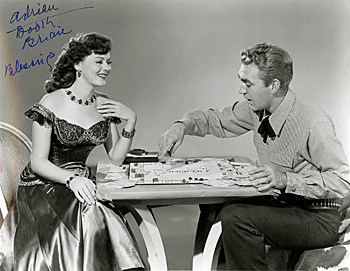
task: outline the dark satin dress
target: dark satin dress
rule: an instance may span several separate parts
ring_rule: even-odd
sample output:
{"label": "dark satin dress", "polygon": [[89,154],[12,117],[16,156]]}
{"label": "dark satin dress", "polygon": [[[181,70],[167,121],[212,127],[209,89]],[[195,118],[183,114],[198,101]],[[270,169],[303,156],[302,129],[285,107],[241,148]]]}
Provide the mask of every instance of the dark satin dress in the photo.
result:
{"label": "dark satin dress", "polygon": [[[79,202],[72,191],[62,184],[54,183],[39,177],[32,170],[29,163],[21,175],[21,180],[17,194],[17,203],[7,217],[1,229],[0,270],[25,271],[102,271],[124,270],[132,268],[142,268],[143,264],[133,241],[121,216],[101,201],[91,206]],[[35,103],[24,115],[43,125],[52,127],[51,147],[49,155],[49,159],[53,164],[83,176],[93,179],[91,172],[84,163],[94,147],[105,142],[110,134],[110,121],[121,122],[118,118],[101,121],[86,129],[58,118],[44,106]]]}

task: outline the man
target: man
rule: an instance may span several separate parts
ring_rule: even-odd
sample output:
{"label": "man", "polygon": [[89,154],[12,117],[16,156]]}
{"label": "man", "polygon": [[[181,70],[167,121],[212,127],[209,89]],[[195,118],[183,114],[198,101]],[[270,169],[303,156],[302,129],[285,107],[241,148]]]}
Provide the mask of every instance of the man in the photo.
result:
{"label": "man", "polygon": [[250,131],[254,131],[254,142],[259,160],[256,168],[250,172],[251,184],[260,191],[274,189],[280,192],[278,197],[267,196],[250,199],[237,203],[228,204],[221,210],[222,234],[227,270],[268,270],[265,255],[265,244],[284,249],[298,251],[334,245],[337,241],[337,234],[341,219],[338,210],[341,204],[341,199],[350,190],[349,168],[346,156],[339,141],[337,140],[332,122],[321,109],[304,100],[290,90],[289,84],[293,76],[292,59],[286,51],[274,45],[262,43],[241,52],[241,65],[238,75],[241,82],[239,92],[245,99],[223,109],[193,110],[185,114],[182,120],[176,122],[162,134],[159,144],[160,148],[159,159],[170,151],[172,155],[183,141],[184,135],[204,136],[210,134],[221,138],[238,136]]}

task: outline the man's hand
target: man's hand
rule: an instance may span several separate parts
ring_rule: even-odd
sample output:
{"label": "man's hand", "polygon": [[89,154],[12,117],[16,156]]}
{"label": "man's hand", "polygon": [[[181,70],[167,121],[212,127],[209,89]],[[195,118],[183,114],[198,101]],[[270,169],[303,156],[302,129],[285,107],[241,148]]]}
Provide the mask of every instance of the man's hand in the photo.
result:
{"label": "man's hand", "polygon": [[253,185],[255,187],[261,192],[265,191],[272,188],[282,189],[286,187],[287,183],[287,177],[285,173],[272,168],[273,167],[262,165],[258,160],[256,164],[258,166],[257,167],[249,172],[250,176],[249,178]]}
{"label": "man's hand", "polygon": [[159,161],[163,158],[165,154],[169,152],[172,157],[173,155],[177,149],[182,143],[185,134],[186,126],[184,123],[180,123],[178,122],[176,123],[175,123],[162,134],[159,141],[159,148],[160,150],[158,155]]}

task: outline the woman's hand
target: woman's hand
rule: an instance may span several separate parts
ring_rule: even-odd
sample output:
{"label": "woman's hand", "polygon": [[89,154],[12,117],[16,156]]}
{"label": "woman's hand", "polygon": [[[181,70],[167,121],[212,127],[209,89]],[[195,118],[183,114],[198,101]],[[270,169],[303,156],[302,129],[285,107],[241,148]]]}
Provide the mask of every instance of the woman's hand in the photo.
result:
{"label": "woman's hand", "polygon": [[132,110],[123,104],[109,99],[103,99],[99,105],[97,106],[97,110],[99,114],[101,114],[104,118],[111,117],[117,117],[132,123],[136,123],[137,116],[136,115]]}
{"label": "woman's hand", "polygon": [[89,179],[85,177],[76,176],[70,183],[70,188],[74,193],[78,200],[83,203],[85,202],[90,205],[94,205],[96,200],[96,185]]}

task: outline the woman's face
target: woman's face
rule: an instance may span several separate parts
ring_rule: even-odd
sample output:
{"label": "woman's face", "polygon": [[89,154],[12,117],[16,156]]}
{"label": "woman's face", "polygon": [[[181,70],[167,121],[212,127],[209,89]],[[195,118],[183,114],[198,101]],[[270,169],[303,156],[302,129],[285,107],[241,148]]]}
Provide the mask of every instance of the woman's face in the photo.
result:
{"label": "woman's face", "polygon": [[89,84],[96,87],[104,86],[106,83],[106,79],[111,70],[111,65],[110,52],[104,55],[92,53],[92,54],[88,56],[75,67],[81,71],[81,75],[80,80],[85,80]]}

